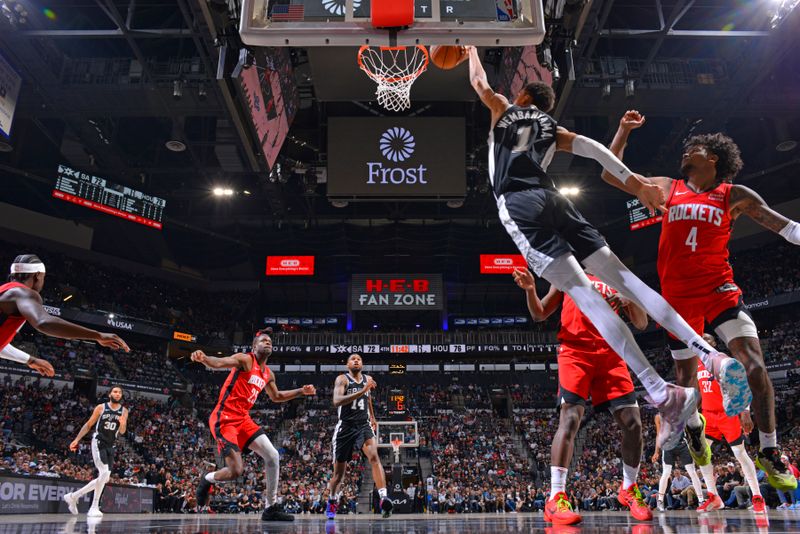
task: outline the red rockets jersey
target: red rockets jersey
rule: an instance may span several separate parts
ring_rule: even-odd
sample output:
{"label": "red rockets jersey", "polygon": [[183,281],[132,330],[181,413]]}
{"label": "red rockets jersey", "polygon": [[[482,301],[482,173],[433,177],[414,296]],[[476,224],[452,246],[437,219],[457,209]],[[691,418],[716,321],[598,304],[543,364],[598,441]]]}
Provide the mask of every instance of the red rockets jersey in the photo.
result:
{"label": "red rockets jersey", "polygon": [[229,419],[236,419],[246,417],[269,380],[271,370],[267,367],[263,374],[255,357],[252,353],[247,353],[253,360],[253,365],[249,372],[238,369],[231,369],[230,373],[220,392],[218,403],[212,413],[212,417],[224,415]]}
{"label": "red rockets jersey", "polygon": [[724,412],[723,399],[720,387],[717,381],[705,367],[702,363],[698,361],[698,367],[697,374],[699,387],[702,397],[702,403],[703,411],[720,412]]}
{"label": "red rockets jersey", "polygon": [[[22,316],[10,315],[6,315],[0,312],[0,351],[4,348],[12,341],[16,334],[25,323],[26,319]],[[23,284],[16,282],[10,282],[0,286],[0,294],[1,294],[10,289],[17,287],[28,287]]]}
{"label": "red rockets jersey", "polygon": [[733,282],[733,272],[728,260],[728,244],[731,234],[732,220],[729,213],[729,200],[731,184],[723,183],[709,191],[698,193],[691,191],[683,180],[673,180],[666,204],[667,210],[663,217],[658,254],[658,271],[661,282],[662,292],[667,295],[684,297],[697,296],[706,296],[717,288]]}
{"label": "red rockets jersey", "polygon": [[[561,327],[558,336],[559,343],[575,343],[580,344],[595,343],[599,343],[607,344],[603,337],[598,332],[593,324],[580,310],[571,298],[566,294],[564,295],[561,314]],[[618,292],[606,284],[593,275],[588,275],[588,277],[595,287],[606,300],[607,300]]]}

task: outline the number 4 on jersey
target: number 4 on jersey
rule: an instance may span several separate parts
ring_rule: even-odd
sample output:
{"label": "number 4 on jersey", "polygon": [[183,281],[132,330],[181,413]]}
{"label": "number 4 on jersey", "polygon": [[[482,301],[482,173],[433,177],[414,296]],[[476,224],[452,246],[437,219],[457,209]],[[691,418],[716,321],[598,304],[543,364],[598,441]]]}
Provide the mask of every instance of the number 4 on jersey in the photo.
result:
{"label": "number 4 on jersey", "polygon": [[689,232],[685,244],[691,248],[694,253],[697,248],[697,237],[698,227],[692,227]]}
{"label": "number 4 on jersey", "polygon": [[365,408],[365,401],[363,397],[353,401],[351,408],[351,409],[356,410],[356,409],[360,410],[364,410]]}

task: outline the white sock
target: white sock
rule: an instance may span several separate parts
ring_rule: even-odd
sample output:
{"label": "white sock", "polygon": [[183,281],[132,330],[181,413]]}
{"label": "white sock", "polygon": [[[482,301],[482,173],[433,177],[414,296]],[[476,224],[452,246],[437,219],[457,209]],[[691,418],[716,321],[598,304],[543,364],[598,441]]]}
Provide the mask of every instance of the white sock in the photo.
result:
{"label": "white sock", "polygon": [[565,492],[567,473],[568,475],[568,469],[560,466],[551,466],[551,484],[550,499],[553,499],[557,493]]}
{"label": "white sock", "polygon": [[[642,308],[660,325],[688,346],[703,362],[707,368],[710,364],[710,355],[716,351],[699,335],[684,320],[666,301],[663,297],[647,285],[628,269],[608,247],[603,247],[584,259],[582,263],[586,266],[588,270]],[[623,359],[628,363],[627,358]]]}
{"label": "white sock", "polygon": [[217,482],[216,481],[214,477],[215,473],[216,472],[210,472],[205,475],[205,480],[213,484]]}
{"label": "white sock", "polygon": [[667,399],[667,384],[659,374],[651,367],[636,376],[644,386],[653,402],[658,406],[665,402]]}
{"label": "white sock", "polygon": [[381,499],[383,499],[387,497],[387,490],[384,486],[384,488],[378,488],[378,492],[380,500]]}
{"label": "white sock", "polygon": [[754,496],[761,496],[757,475],[754,463],[747,453],[744,444],[740,443],[738,445],[731,447],[734,455],[742,468],[742,471],[751,491]]}
{"label": "white sock", "polygon": [[759,430],[760,451],[770,447],[777,447],[777,430],[770,433],[766,433]]}
{"label": "white sock", "polygon": [[702,427],[702,421],[699,412],[695,411],[690,417],[687,421],[687,426],[697,429]]}
{"label": "white sock", "polygon": [[637,479],[639,470],[639,466],[633,467],[623,463],[623,489],[627,489],[631,486],[635,484]]}
{"label": "white sock", "polygon": [[699,503],[703,503],[705,499],[704,498],[702,488],[702,484],[697,474],[694,464],[690,464],[685,466],[685,468],[691,480],[697,496]]}
{"label": "white sock", "polygon": [[716,494],[717,493],[716,484],[716,479],[714,473],[714,468],[712,462],[704,466],[700,466],[699,468],[703,476],[706,486],[708,492]]}
{"label": "white sock", "polygon": [[666,492],[672,470],[672,466],[666,464],[662,462],[662,473],[659,482],[659,487],[658,492],[660,497],[663,503],[664,496]]}

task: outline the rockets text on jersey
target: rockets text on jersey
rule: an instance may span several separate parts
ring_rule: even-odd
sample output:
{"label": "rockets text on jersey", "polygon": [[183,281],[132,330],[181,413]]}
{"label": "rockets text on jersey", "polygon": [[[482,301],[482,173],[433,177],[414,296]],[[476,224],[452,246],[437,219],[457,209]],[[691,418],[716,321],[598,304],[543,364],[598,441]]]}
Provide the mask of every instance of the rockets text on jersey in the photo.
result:
{"label": "rockets text on jersey", "polygon": [[707,295],[716,290],[731,287],[738,291],[733,282],[733,272],[728,260],[728,243],[730,239],[732,222],[729,212],[729,199],[731,184],[723,183],[708,191],[696,193],[682,180],[673,180],[667,202],[667,211],[663,217],[658,256],[658,270],[663,293],[670,296],[683,297]]}

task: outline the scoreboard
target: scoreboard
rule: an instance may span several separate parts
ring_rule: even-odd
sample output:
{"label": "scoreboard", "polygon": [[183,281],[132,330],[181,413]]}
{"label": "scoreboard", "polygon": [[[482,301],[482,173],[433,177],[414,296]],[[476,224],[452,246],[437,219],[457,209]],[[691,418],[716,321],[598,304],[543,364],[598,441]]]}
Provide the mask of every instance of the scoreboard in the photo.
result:
{"label": "scoreboard", "polygon": [[91,175],[71,168],[65,165],[59,165],[57,181],[52,193],[53,197],[160,230],[166,201],[130,188],[109,182],[103,178]]}
{"label": "scoreboard", "polygon": [[626,204],[629,220],[630,230],[636,230],[662,222],[662,215],[660,214],[652,215],[648,209],[640,203],[638,199],[627,200]]}
{"label": "scoreboard", "polygon": [[388,415],[390,419],[397,420],[405,420],[407,417],[406,395],[404,391],[400,389],[390,389],[388,393],[387,406],[388,404]]}

